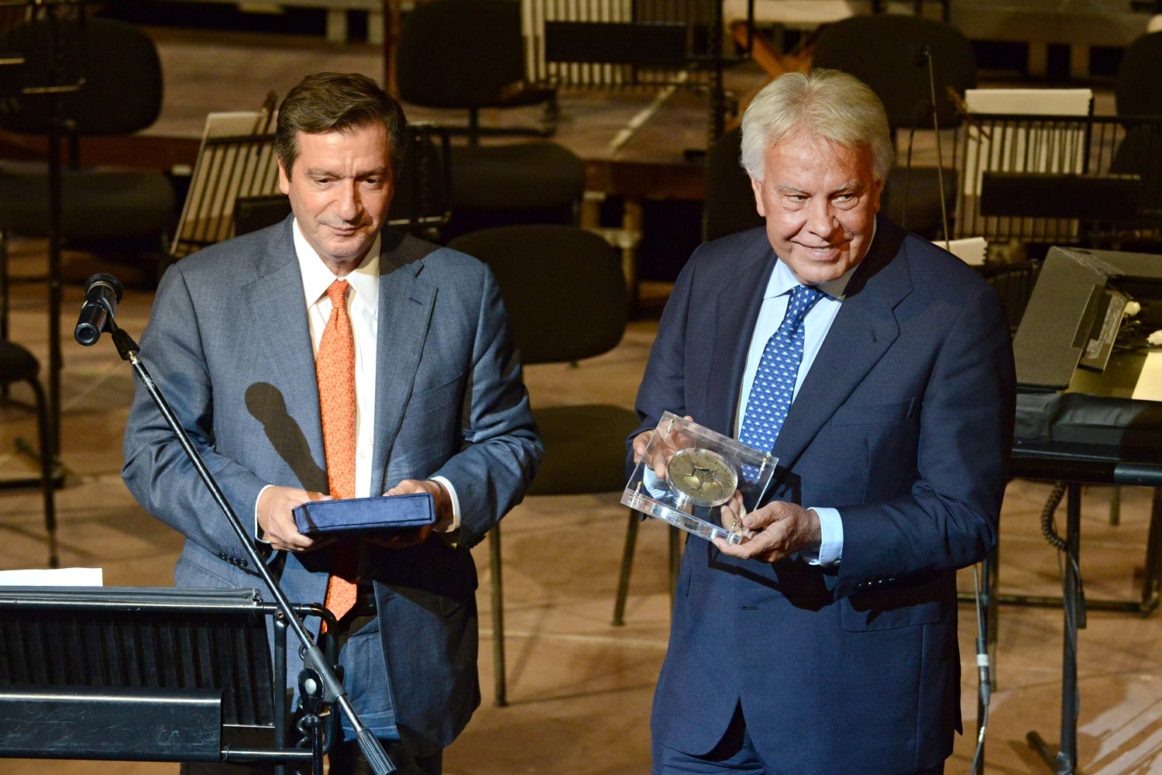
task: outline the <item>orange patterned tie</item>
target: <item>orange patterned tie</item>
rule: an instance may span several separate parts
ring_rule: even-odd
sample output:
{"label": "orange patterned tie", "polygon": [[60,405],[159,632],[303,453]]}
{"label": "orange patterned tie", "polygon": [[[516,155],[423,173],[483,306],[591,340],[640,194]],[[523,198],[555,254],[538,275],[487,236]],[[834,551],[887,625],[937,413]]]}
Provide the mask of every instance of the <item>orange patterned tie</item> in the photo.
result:
{"label": "orange patterned tie", "polygon": [[[332,304],[332,311],[324,330],[316,359],[316,365],[329,493],[334,498],[354,498],[355,482],[355,445],[356,431],[355,362],[352,329],[346,306],[347,280],[335,280],[326,292]],[[356,597],[357,553],[354,546],[345,541],[332,548],[332,556],[336,558],[326,593],[325,605],[339,620],[354,606]]]}

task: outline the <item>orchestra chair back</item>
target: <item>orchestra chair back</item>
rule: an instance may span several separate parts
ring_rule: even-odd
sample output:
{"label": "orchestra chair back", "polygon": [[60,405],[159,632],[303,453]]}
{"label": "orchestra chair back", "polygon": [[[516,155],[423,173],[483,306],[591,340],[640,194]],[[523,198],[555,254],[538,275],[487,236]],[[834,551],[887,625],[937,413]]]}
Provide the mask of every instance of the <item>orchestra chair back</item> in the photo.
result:
{"label": "orchestra chair back", "polygon": [[[955,27],[932,19],[898,14],[879,14],[847,18],[823,28],[816,41],[812,67],[838,69],[852,74],[868,85],[882,101],[896,141],[898,158],[886,181],[884,210],[898,225],[931,239],[943,236],[941,204],[941,180],[947,213],[954,213],[958,179],[953,164],[956,154],[955,145],[942,149],[942,171],[933,166],[908,164],[915,131],[932,129],[935,123],[942,130],[954,130],[963,122],[959,107],[966,89],[975,87],[977,80],[976,58],[969,40]],[[931,97],[934,84],[935,106]],[[949,96],[950,89],[959,99]]]}
{"label": "orchestra chair back", "polygon": [[765,220],[757,212],[754,195],[749,176],[740,163],[741,141],[741,128],[734,128],[721,135],[709,148],[706,158],[706,180],[703,210],[703,239],[708,241],[734,233],[763,225]]}
{"label": "orchestra chair back", "polygon": [[1117,148],[1111,172],[1138,175],[1141,179],[1141,190],[1138,209],[1144,220],[1137,232],[1140,240],[1124,240],[1120,246],[1124,249],[1147,252],[1158,252],[1162,241],[1162,91],[1157,87],[1162,81],[1162,30],[1146,33],[1135,39],[1126,50],[1118,70],[1115,86],[1116,111],[1123,124],[1125,133]]}
{"label": "orchestra chair back", "polygon": [[1119,116],[1162,116],[1162,91],[1158,88],[1162,79],[1162,30],[1144,34],[1133,40],[1127,48],[1120,63],[1115,83],[1115,95],[1116,111]]}
{"label": "orchestra chair back", "polygon": [[[396,47],[396,77],[400,99],[405,103],[430,108],[467,110],[466,143],[453,145],[451,156],[451,219],[444,234],[448,238],[489,226],[525,223],[575,223],[585,185],[584,164],[572,151],[554,142],[520,139],[488,144],[480,143],[483,134],[550,134],[548,130],[532,130],[516,125],[507,109],[542,102],[555,117],[555,88],[527,84],[519,3],[514,0],[430,0],[408,13],[400,29]],[[481,115],[485,112],[499,116],[494,125],[482,126]]]}
{"label": "orchestra chair back", "polygon": [[[574,369],[586,368],[581,361],[609,352],[622,340],[628,319],[629,295],[618,252],[599,235],[573,226],[536,224],[486,229],[456,238],[448,245],[478,258],[491,267],[502,293],[516,347],[525,366],[544,364],[571,364]],[[638,423],[635,411],[625,407],[597,401],[554,406],[538,406],[537,396],[532,395],[533,413],[545,446],[544,458],[528,494],[532,496],[614,492],[620,492],[626,483],[626,438]],[[500,531],[498,526],[490,535],[497,698],[502,705],[504,696],[503,588],[501,578]]]}
{"label": "orchestra chair back", "polygon": [[[12,96],[6,110],[0,110],[0,127],[5,131],[43,136],[51,136],[55,122],[68,158],[62,171],[60,236],[65,243],[82,243],[148,255],[159,261],[176,218],[175,196],[169,179],[159,170],[84,166],[79,154],[83,137],[129,135],[152,126],[161,111],[163,88],[162,69],[154,42],[139,28],[123,22],[95,17],[73,25],[38,20],[12,28],[0,40],[0,50],[24,60],[19,77],[25,86]],[[0,229],[7,235],[50,237],[49,168],[45,163],[0,162]],[[51,96],[36,87],[53,83],[80,84],[76,89]],[[57,57],[61,62],[50,62],[49,52],[63,49],[66,53]]]}

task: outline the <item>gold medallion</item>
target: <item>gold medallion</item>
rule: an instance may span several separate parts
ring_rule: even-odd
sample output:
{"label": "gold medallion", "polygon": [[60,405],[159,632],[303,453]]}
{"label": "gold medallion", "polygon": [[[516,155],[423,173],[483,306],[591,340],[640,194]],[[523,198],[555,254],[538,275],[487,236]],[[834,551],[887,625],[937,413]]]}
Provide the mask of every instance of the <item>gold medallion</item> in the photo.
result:
{"label": "gold medallion", "polygon": [[683,499],[696,506],[709,507],[719,506],[726,502],[736,490],[738,482],[737,472],[720,454],[704,448],[687,448],[676,452],[669,460],[667,470],[667,480],[671,487],[681,493]]}

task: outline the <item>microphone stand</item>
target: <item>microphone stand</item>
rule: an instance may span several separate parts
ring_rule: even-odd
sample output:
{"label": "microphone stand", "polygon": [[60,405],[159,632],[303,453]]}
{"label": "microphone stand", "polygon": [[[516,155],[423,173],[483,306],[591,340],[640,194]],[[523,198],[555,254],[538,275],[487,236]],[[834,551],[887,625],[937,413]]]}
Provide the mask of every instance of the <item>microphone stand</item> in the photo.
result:
{"label": "microphone stand", "polygon": [[116,325],[112,308],[108,312],[104,329],[109,331],[121,358],[129,362],[179,442],[183,450],[244,547],[248,557],[271,592],[280,612],[300,643],[304,666],[304,689],[314,689],[307,685],[317,678],[321,685],[323,702],[338,706],[355,731],[359,747],[375,775],[390,775],[396,768],[373,733],[361,722],[339,679],[268,569],[239,518],[230,505],[179,421],[139,357],[139,347],[125,331]]}

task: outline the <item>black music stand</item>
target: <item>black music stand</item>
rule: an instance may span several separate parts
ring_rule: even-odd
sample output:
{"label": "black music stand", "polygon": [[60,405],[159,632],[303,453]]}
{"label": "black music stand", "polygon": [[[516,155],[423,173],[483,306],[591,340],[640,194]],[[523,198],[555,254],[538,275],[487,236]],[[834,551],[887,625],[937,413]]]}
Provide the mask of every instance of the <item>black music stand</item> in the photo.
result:
{"label": "black music stand", "polygon": [[[208,762],[259,762],[310,766],[310,772],[321,773],[324,741],[333,739],[338,725],[308,724],[298,747],[287,745],[288,695],[281,683],[285,674],[287,639],[276,605],[262,602],[256,590],[152,588],[14,587],[0,590],[0,757]],[[324,617],[333,625],[333,616],[320,606],[294,606],[298,614]],[[274,633],[273,655],[268,643],[268,630]],[[336,648],[332,645],[328,658],[334,661]]]}
{"label": "black music stand", "polygon": [[[1050,442],[1043,444],[1018,444],[1014,446],[1011,473],[1015,477],[1067,482],[1066,533],[1064,537],[1065,571],[1063,582],[1064,624],[1062,678],[1062,710],[1059,748],[1055,753],[1036,731],[1030,731],[1026,736],[1029,743],[1058,775],[1071,775],[1077,768],[1077,723],[1079,711],[1079,691],[1077,685],[1077,632],[1085,627],[1086,604],[1080,570],[1080,529],[1081,489],[1083,484],[1110,484],[1147,486],[1155,488],[1153,507],[1155,514],[1162,505],[1158,488],[1162,487],[1162,457],[1148,450],[1132,451],[1105,446]],[[1156,530],[1157,520],[1152,520],[1148,542],[1147,577],[1156,576],[1162,545],[1162,531]],[[1157,601],[1157,588],[1153,598]]]}
{"label": "black music stand", "polygon": [[[8,82],[19,83],[18,94],[24,97],[33,96],[44,99],[48,118],[47,146],[48,150],[48,302],[49,312],[47,389],[54,460],[60,457],[61,376],[62,365],[60,320],[62,303],[62,238],[63,166],[62,142],[65,117],[61,113],[61,95],[77,91],[84,84],[83,59],[83,0],[0,0],[0,6],[26,6],[34,13],[41,13],[53,30],[48,51],[24,52],[4,63],[23,71],[20,77]],[[3,294],[3,326],[7,326],[7,277],[5,268]],[[73,29],[73,39],[65,40],[63,30]],[[28,82],[30,76],[35,82],[36,76],[43,76],[43,83]],[[40,67],[31,67],[33,54]]]}

